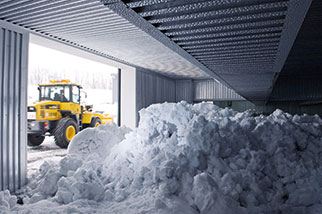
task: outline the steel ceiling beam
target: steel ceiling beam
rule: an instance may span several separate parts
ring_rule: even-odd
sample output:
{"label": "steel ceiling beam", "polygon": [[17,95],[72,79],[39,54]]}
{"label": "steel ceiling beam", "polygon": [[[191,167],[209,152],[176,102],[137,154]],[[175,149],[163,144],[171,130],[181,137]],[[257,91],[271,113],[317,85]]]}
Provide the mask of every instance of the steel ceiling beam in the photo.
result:
{"label": "steel ceiling beam", "polygon": [[[259,0],[250,0],[246,1],[242,0],[219,0],[215,1],[209,0],[192,0],[186,1],[188,0],[178,0],[163,4],[158,4],[145,7],[138,8],[134,8],[135,12],[136,12],[143,17],[147,17],[159,15],[163,15],[167,14],[169,16],[173,16],[171,15],[177,16],[183,15],[187,13],[199,13],[206,12],[210,10],[220,10],[238,7],[257,5],[259,4]],[[281,2],[281,0],[262,0],[260,1],[262,4],[266,3]]]}
{"label": "steel ceiling beam", "polygon": [[227,18],[239,16],[252,15],[264,13],[283,11],[287,11],[287,2],[282,2],[278,4],[265,4],[257,5],[242,7],[233,8],[221,10],[213,10],[201,13],[192,13],[184,15],[170,17],[166,15],[153,16],[145,18],[152,24],[177,22],[179,23],[181,22],[200,21],[212,19],[223,18]]}
{"label": "steel ceiling beam", "polygon": [[109,0],[101,0],[101,2],[107,6],[110,9],[124,18],[128,20],[142,30],[147,33],[155,39],[165,46],[169,48],[196,66],[209,75],[216,79],[220,80],[221,82],[229,87],[231,87],[226,81],[212,71],[210,70],[194,58],[175,43],[153,26],[150,24],[134,11],[128,9],[127,5],[120,1],[115,3],[107,4],[105,3],[111,3],[107,1]]}
{"label": "steel ceiling beam", "polygon": [[234,55],[235,54],[242,54],[263,52],[268,51],[266,52],[273,51],[277,52],[278,48],[279,47],[271,47],[269,48],[260,48],[256,49],[252,48],[253,49],[246,48],[234,50],[230,50],[216,51],[208,51],[193,53],[190,54],[195,57],[201,56],[204,56],[220,54]]}
{"label": "steel ceiling beam", "polygon": [[223,32],[219,33],[215,32],[211,32],[204,34],[200,34],[181,36],[170,36],[170,38],[174,41],[199,41],[207,39],[224,38],[231,38],[245,36],[253,36],[266,34],[267,35],[277,33],[282,33],[282,26],[278,27],[266,28],[255,29],[252,29],[236,31]]}
{"label": "steel ceiling beam", "polygon": [[283,26],[283,20],[279,19],[278,20],[262,21],[250,23],[236,24],[229,25],[225,25],[214,27],[209,27],[193,29],[185,30],[170,30],[162,31],[165,35],[170,36],[180,36],[184,35],[188,36],[198,34],[209,33],[213,32],[217,33],[228,32],[246,30],[250,30],[268,28],[279,27]]}
{"label": "steel ceiling beam", "polygon": [[203,40],[187,41],[177,42],[177,44],[181,46],[188,45],[198,45],[213,44],[217,44],[221,43],[223,44],[227,42],[237,42],[248,41],[252,41],[256,40],[257,41],[263,39],[269,39],[280,38],[281,34],[279,33],[271,33],[273,34],[254,35],[246,36],[232,37],[228,37],[212,39]]}

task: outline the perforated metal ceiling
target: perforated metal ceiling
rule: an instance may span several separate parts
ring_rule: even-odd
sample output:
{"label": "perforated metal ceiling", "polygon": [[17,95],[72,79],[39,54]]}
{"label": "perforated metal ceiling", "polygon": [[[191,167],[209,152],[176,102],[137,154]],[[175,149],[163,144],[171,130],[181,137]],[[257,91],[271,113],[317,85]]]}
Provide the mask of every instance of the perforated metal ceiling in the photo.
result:
{"label": "perforated metal ceiling", "polygon": [[213,77],[235,90],[244,97],[253,101],[267,101],[275,82],[284,64],[312,0],[144,0],[45,0],[1,0],[0,5],[0,19],[20,25],[47,36],[64,41],[125,63],[149,69],[171,76],[177,77],[202,78]]}
{"label": "perforated metal ceiling", "polygon": [[281,73],[274,87],[270,100],[275,101],[317,101],[321,102],[322,98],[322,23],[322,1],[318,0],[312,1],[312,3],[299,33],[285,63]]}
{"label": "perforated metal ceiling", "polygon": [[310,2],[297,0],[220,0],[214,1],[204,0],[124,0],[122,2],[132,9],[139,15],[173,41],[179,46],[210,70],[218,75],[241,95],[251,100],[267,100],[271,92],[274,82],[278,75],[300,27]]}
{"label": "perforated metal ceiling", "polygon": [[86,0],[10,0],[4,1],[0,1],[0,19],[11,22],[32,30],[43,35],[78,46],[127,64],[138,66],[165,74],[174,77],[207,78],[211,77],[202,70],[175,52],[166,47],[142,30],[104,6],[100,1]]}

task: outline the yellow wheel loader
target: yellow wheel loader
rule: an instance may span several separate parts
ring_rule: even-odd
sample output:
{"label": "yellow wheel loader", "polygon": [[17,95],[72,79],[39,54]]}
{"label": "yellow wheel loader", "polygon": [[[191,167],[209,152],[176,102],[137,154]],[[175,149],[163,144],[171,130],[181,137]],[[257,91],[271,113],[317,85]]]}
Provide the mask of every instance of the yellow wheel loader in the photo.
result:
{"label": "yellow wheel loader", "polygon": [[32,106],[28,106],[28,146],[39,146],[44,140],[46,135],[54,136],[56,145],[62,148],[67,148],[73,137],[81,130],[90,127],[96,127],[100,124],[110,124],[113,122],[113,118],[108,114],[102,114],[91,112],[91,106],[81,105],[80,98],[80,92],[81,86],[77,84],[72,83],[68,80],[63,80],[59,81],[52,81],[48,84],[39,84],[38,91],[39,89],[39,101]]}

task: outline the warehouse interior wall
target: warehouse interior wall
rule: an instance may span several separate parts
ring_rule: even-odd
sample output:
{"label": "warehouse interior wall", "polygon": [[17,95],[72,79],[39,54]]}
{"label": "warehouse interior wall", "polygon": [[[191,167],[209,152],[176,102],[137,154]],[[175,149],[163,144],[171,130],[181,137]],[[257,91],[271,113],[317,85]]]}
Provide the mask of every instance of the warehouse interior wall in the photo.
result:
{"label": "warehouse interior wall", "polygon": [[136,68],[136,104],[137,124],[139,121],[139,111],[143,108],[145,108],[154,103],[173,102],[178,102],[185,101],[189,103],[196,103],[206,101],[212,102],[221,107],[227,107],[232,108],[237,111],[244,111],[248,109],[254,109],[255,105],[246,100],[231,89],[212,79],[180,79],[170,78],[142,68]]}
{"label": "warehouse interior wall", "polygon": [[221,107],[229,107],[239,111],[243,111],[249,109],[254,108],[254,104],[247,101],[231,89],[212,79],[207,79],[203,80],[199,79],[178,79],[167,77],[145,69],[137,68],[136,71],[136,104],[137,124],[139,121],[139,111],[143,108],[145,108],[154,103],[173,102],[178,102],[185,101],[191,104],[206,101],[210,101]]}
{"label": "warehouse interior wall", "polygon": [[256,105],[255,109],[256,109],[257,112],[265,114],[269,114],[276,110],[276,109],[280,109],[291,114],[299,114],[297,115],[306,114],[312,115],[316,114],[322,117],[322,101],[311,101],[313,102],[307,101],[271,101],[263,105]]}
{"label": "warehouse interior wall", "polygon": [[193,80],[189,79],[185,79],[187,80],[176,80],[176,102],[185,101],[189,103],[193,103],[194,99],[194,93]]}
{"label": "warehouse interior wall", "polygon": [[248,110],[251,110],[256,111],[256,105],[246,100],[228,100],[226,101],[213,101],[213,105],[214,104],[221,108],[230,108],[236,111],[241,112]]}
{"label": "warehouse interior wall", "polygon": [[176,94],[175,96],[176,86],[175,79],[170,78],[142,68],[137,68],[136,71],[136,124],[139,120],[139,110],[143,108],[147,107],[152,104],[158,103],[171,102],[176,102]]}
{"label": "warehouse interior wall", "polygon": [[27,113],[27,97],[28,65],[28,57],[29,33],[20,28],[10,24],[0,21],[0,190],[8,189],[13,192],[20,188],[26,182],[27,170]]}
{"label": "warehouse interior wall", "polygon": [[176,102],[179,102],[183,100],[189,103],[193,103],[205,101],[245,101],[245,99],[229,88],[217,81],[213,79],[177,79],[175,83],[176,83]]}

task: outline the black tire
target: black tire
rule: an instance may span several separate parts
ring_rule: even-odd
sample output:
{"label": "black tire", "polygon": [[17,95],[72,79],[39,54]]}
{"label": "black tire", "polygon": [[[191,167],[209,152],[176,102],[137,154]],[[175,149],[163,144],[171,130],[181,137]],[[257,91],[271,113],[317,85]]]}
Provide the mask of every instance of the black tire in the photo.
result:
{"label": "black tire", "polygon": [[78,131],[78,127],[76,122],[74,119],[70,118],[63,118],[57,122],[56,127],[54,131],[54,136],[56,145],[62,148],[67,148],[71,139],[68,139],[68,137],[66,134],[67,128],[70,128],[68,127],[73,126],[75,129],[75,135],[76,135]]}
{"label": "black tire", "polygon": [[28,134],[28,140],[27,144],[28,146],[32,146],[33,147],[38,146],[44,141],[45,137],[46,136],[34,134]]}
{"label": "black tire", "polygon": [[101,121],[102,120],[98,117],[93,117],[91,121],[91,123],[89,127],[97,127],[96,123],[97,125],[97,123],[102,124]]}

